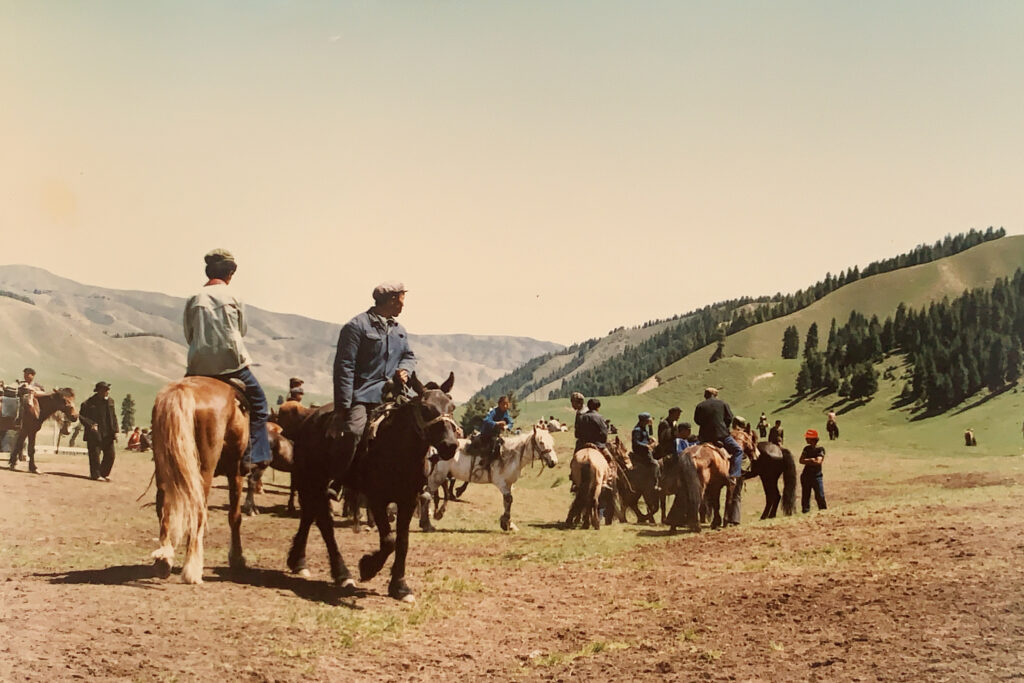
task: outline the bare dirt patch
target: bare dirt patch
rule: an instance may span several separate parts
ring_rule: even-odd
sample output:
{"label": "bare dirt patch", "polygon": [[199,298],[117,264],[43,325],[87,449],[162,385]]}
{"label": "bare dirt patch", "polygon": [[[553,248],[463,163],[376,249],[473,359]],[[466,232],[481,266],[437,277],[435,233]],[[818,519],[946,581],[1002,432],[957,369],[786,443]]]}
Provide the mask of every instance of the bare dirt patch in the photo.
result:
{"label": "bare dirt patch", "polygon": [[[412,610],[386,597],[386,576],[362,585],[356,597],[344,598],[325,582],[326,560],[318,537],[310,540],[311,581],[283,573],[284,555],[298,521],[283,514],[284,496],[276,492],[261,499],[270,513],[243,522],[243,538],[251,569],[233,573],[226,568],[225,491],[214,491],[204,586],[153,579],[147,557],[156,544],[154,512],[133,502],[150,475],[145,457],[121,457],[109,486],[78,478],[84,459],[53,458],[45,476],[0,472],[0,679],[5,680],[383,680],[473,679],[608,680],[658,676],[670,680],[947,680],[1012,678],[1024,672],[1020,643],[1024,641],[1024,498],[1014,489],[978,504],[942,477],[919,477],[914,480],[944,493],[941,504],[894,505],[879,512],[837,509],[725,531],[667,537],[663,528],[631,526],[627,531],[647,543],[622,552],[558,562],[556,553],[533,552],[533,541],[553,547],[582,533],[595,540],[623,530],[566,531],[542,529],[526,540],[490,529],[450,529],[429,537],[413,533],[408,576],[421,601]],[[339,540],[350,566],[376,543],[376,536],[338,528]],[[746,505],[759,510],[762,498],[750,487]],[[836,481],[829,492],[842,502],[845,484]]]}

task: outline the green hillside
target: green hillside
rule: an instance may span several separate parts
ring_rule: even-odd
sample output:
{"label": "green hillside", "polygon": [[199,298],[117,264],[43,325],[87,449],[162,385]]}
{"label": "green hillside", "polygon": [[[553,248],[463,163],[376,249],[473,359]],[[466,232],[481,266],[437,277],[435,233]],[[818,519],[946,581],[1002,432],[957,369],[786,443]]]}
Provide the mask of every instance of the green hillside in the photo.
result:
{"label": "green hillside", "polygon": [[[835,394],[790,405],[800,361],[780,358],[782,334],[787,325],[796,325],[802,338],[812,321],[826,334],[832,317],[843,323],[852,309],[882,318],[893,313],[900,301],[914,308],[962,293],[965,289],[991,286],[997,278],[1009,276],[1024,262],[1024,235],[993,241],[941,260],[862,279],[832,293],[804,309],[784,317],[750,327],[725,339],[725,358],[713,364],[708,362],[713,348],[708,346],[657,372],[658,388],[602,399],[602,413],[623,430],[632,426],[638,412],[647,411],[660,417],[674,404],[682,407],[687,418],[701,397],[704,386],[717,386],[736,413],[755,421],[762,410],[773,419],[782,419],[790,444],[802,442],[799,436],[807,427],[823,430],[825,413],[834,406],[845,438],[854,438],[864,443],[871,440],[911,450],[940,451],[962,447],[962,432],[973,427],[979,441],[978,454],[1006,454],[1022,452],[1021,422],[1024,417],[1024,394],[1018,387],[995,397],[976,396],[935,419],[913,420],[908,408],[892,409],[905,380],[905,358],[895,354],[876,366],[880,374],[889,369],[893,379],[880,379],[880,389],[870,402],[855,407],[840,401]],[[547,415],[571,420],[572,412],[565,400],[524,403],[520,422]]]}

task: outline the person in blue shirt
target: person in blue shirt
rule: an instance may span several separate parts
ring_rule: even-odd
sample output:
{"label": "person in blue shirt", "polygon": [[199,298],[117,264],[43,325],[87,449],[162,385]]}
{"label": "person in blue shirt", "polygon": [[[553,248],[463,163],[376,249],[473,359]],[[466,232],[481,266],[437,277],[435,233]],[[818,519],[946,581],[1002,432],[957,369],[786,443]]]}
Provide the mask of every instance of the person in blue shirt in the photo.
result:
{"label": "person in blue shirt", "polygon": [[390,380],[401,386],[405,384],[415,367],[415,355],[409,346],[407,331],[395,319],[404,309],[405,286],[397,282],[385,282],[373,289],[374,306],[351,319],[341,330],[333,366],[334,394],[334,414],[328,433],[332,441],[330,456],[332,479],[326,491],[329,497],[339,501],[342,494],[342,478],[350,466],[366,426],[369,413],[382,403],[385,384]]}
{"label": "person in blue shirt", "polygon": [[676,426],[675,453],[680,453],[691,446],[701,443],[692,433],[692,425],[688,422],[681,422]]}
{"label": "person in blue shirt", "polygon": [[511,402],[507,396],[501,396],[496,407],[492,408],[483,419],[478,440],[478,448],[485,455],[486,465],[499,456],[502,443],[501,436],[512,429],[513,419],[509,411]]}

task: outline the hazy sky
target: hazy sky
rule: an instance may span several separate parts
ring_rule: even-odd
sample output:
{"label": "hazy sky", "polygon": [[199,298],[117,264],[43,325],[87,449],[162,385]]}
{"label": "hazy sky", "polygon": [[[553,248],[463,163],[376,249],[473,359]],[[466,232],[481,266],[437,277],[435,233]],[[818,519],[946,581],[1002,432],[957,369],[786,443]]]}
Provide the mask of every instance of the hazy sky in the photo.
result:
{"label": "hazy sky", "polygon": [[341,322],[368,306],[374,283],[402,278],[410,289],[403,321],[413,333],[516,334],[568,343],[731,297],[791,291],[853,264],[860,265],[972,227],[1001,226],[1024,233],[1024,3],[1018,2],[396,2],[0,2],[0,263],[31,263],[88,284],[186,294],[203,283],[202,254],[219,245],[235,252],[241,265],[235,283],[250,305]]}

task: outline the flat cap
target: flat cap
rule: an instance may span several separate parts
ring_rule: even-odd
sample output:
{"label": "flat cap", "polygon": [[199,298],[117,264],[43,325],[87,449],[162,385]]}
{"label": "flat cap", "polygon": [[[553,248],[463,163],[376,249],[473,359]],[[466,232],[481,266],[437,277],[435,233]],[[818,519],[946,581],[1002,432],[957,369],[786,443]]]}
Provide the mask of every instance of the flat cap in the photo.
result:
{"label": "flat cap", "polygon": [[297,377],[290,377],[289,380],[289,388],[293,388],[301,386],[305,381]]}
{"label": "flat cap", "polygon": [[688,422],[680,422],[677,426],[677,431],[692,430],[692,425]]}
{"label": "flat cap", "polygon": [[571,400],[580,400],[580,401],[584,400],[584,395],[580,392],[572,392],[572,393],[570,397]]}
{"label": "flat cap", "polygon": [[304,389],[300,386],[294,386],[296,387],[292,387],[289,391],[290,394],[295,394],[304,395]]}
{"label": "flat cap", "polygon": [[105,389],[110,389],[111,385],[105,381],[98,381],[94,387],[94,393]]}
{"label": "flat cap", "polygon": [[31,367],[27,367],[23,369],[23,373],[28,373],[33,375],[37,374],[35,370]]}
{"label": "flat cap", "polygon": [[651,419],[652,415],[648,412],[641,412],[638,417],[642,420],[645,419]]}
{"label": "flat cap", "polygon": [[211,265],[220,262],[225,261],[235,263],[235,258],[227,249],[213,249],[204,256],[204,260],[207,265]]}
{"label": "flat cap", "polygon": [[373,290],[372,296],[374,300],[378,301],[391,295],[403,293],[407,291],[403,283],[396,281],[388,281],[378,284]]}

